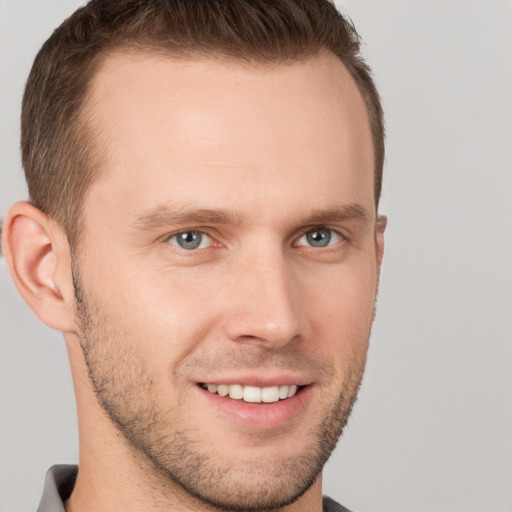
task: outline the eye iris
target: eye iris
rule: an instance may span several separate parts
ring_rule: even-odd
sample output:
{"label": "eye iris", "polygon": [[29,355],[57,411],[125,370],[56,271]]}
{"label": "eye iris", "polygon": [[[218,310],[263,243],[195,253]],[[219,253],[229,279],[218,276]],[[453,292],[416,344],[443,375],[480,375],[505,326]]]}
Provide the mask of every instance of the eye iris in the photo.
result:
{"label": "eye iris", "polygon": [[202,240],[202,234],[198,232],[191,231],[189,232],[185,232],[178,234],[176,238],[178,245],[184,249],[190,250],[198,248],[201,244]]}
{"label": "eye iris", "polygon": [[308,242],[311,246],[316,247],[325,247],[329,245],[331,238],[331,232],[327,229],[323,228],[321,229],[317,229],[309,232],[306,236]]}

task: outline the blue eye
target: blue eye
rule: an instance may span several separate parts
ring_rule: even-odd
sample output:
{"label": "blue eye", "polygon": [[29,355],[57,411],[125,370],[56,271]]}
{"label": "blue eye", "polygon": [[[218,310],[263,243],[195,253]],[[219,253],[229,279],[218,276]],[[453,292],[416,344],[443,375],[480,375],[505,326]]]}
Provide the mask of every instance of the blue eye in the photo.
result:
{"label": "blue eye", "polygon": [[316,228],[309,231],[302,236],[298,241],[299,245],[307,245],[311,247],[318,248],[324,248],[332,246],[337,244],[342,240],[342,236],[337,232],[331,229],[327,228]]}
{"label": "blue eye", "polygon": [[201,249],[205,248],[209,246],[211,242],[210,236],[203,232],[199,231],[184,231],[170,236],[167,240],[167,242],[182,249],[193,251],[191,250]]}

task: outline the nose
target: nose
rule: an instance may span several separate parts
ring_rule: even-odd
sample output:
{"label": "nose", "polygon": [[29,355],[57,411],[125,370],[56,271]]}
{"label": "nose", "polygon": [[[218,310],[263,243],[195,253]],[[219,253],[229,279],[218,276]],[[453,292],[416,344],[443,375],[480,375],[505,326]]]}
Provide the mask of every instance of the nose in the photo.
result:
{"label": "nose", "polygon": [[276,349],[282,347],[296,339],[300,334],[297,288],[298,283],[293,271],[288,264],[280,251],[275,251],[274,254],[256,255],[244,264],[237,273],[230,290],[232,305],[230,313],[226,319],[226,334],[231,341],[250,343]]}

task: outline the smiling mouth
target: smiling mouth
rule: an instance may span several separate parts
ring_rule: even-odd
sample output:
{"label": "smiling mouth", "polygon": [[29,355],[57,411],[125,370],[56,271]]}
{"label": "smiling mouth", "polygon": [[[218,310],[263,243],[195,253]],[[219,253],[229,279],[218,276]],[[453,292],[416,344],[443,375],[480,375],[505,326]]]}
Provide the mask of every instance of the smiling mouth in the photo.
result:
{"label": "smiling mouth", "polygon": [[247,386],[239,384],[210,384],[202,383],[199,385],[210,393],[236,400],[240,400],[249,403],[273,403],[293,397],[301,388],[301,386],[295,385],[286,385],[265,387]]}

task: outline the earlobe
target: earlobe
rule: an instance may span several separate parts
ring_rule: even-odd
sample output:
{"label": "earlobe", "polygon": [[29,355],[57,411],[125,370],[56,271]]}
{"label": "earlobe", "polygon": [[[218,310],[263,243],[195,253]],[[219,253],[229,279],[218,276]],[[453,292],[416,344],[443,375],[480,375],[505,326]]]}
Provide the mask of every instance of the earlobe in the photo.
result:
{"label": "earlobe", "polygon": [[18,202],[10,209],[4,223],[2,237],[2,247],[13,280],[20,294],[35,313],[47,325],[62,332],[75,332],[74,305],[74,292],[71,274],[71,259],[69,245],[63,231],[48,216],[28,202]]}

